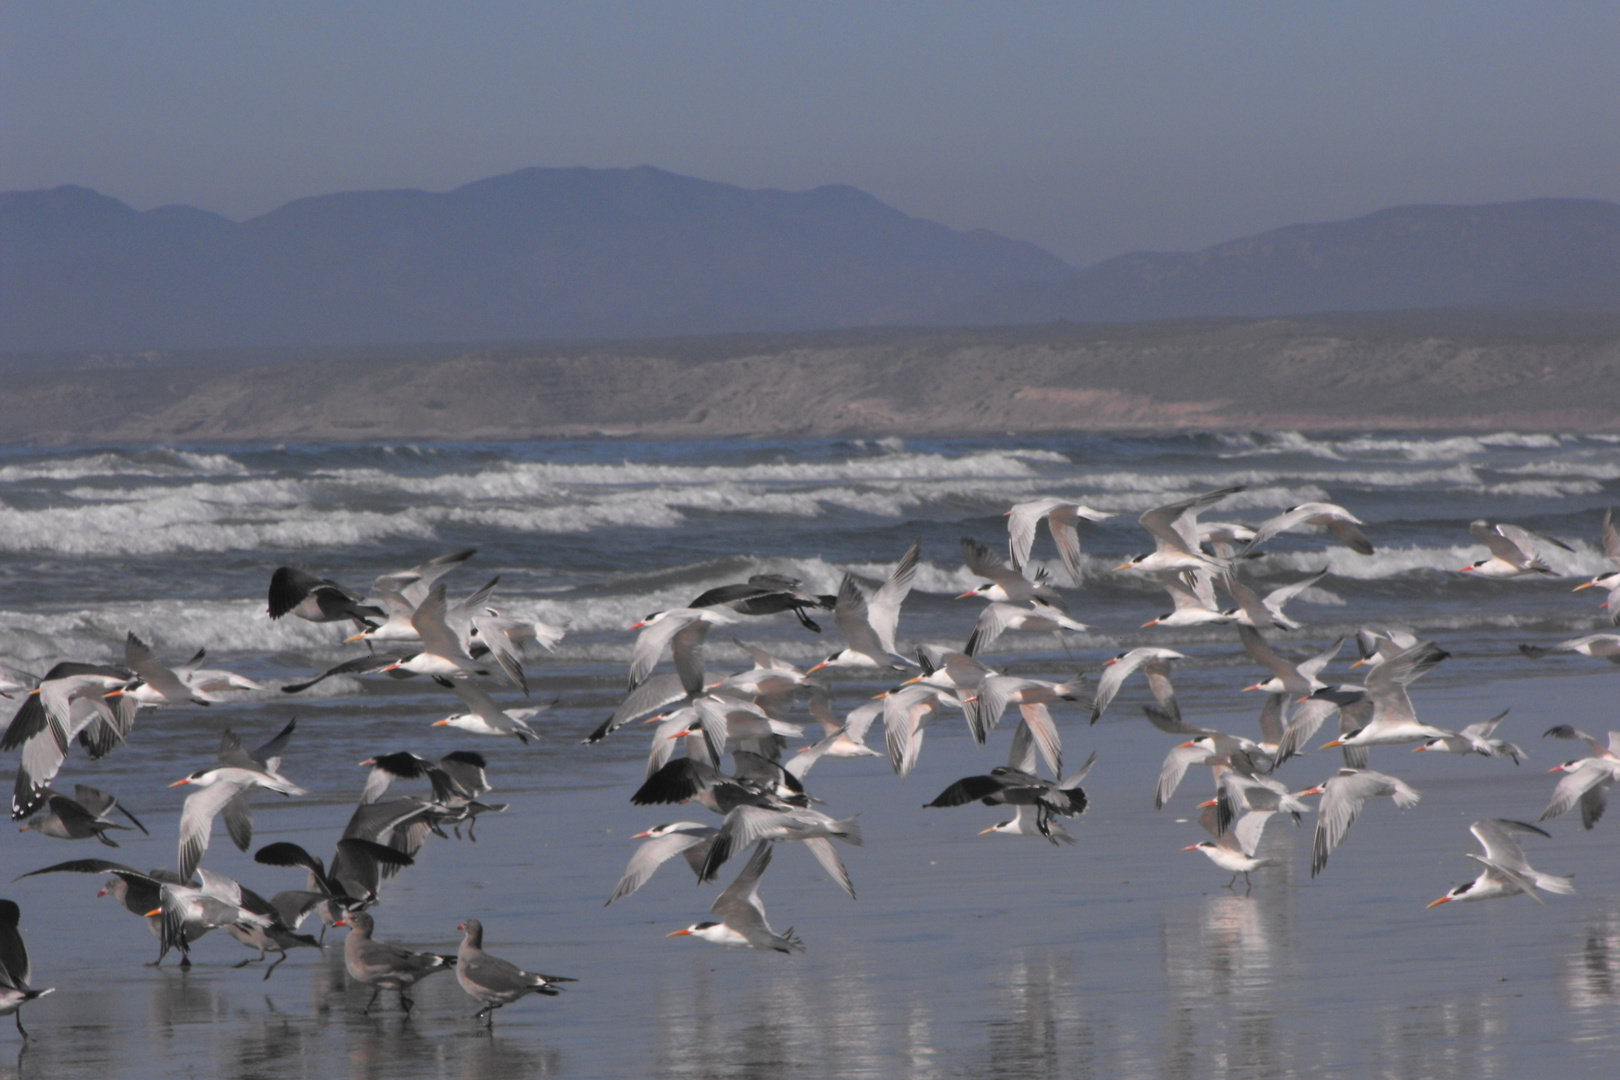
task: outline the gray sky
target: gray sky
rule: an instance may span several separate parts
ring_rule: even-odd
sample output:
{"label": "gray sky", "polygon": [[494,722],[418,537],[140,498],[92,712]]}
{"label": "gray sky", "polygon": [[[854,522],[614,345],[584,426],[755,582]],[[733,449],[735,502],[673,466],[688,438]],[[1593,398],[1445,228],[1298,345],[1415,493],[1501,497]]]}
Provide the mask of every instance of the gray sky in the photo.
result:
{"label": "gray sky", "polygon": [[1620,199],[1620,3],[1173,4],[721,3],[508,4],[492,3],[0,3],[0,191],[81,183],[141,208],[184,202],[243,220],[303,195],[381,187],[445,188],[525,166],[653,166],[744,186],[802,190],[824,183],[850,183],[910,214],[1032,241],[1081,266],[1129,250],[1186,250],[1289,223],[1338,219],[1408,202],[1484,202],[1550,195]]}

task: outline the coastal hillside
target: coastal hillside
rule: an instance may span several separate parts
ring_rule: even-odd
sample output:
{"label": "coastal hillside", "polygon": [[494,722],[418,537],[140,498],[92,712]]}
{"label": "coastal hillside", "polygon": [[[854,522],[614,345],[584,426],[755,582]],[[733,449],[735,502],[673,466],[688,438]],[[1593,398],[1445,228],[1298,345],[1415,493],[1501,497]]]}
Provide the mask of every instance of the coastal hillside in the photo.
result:
{"label": "coastal hillside", "polygon": [[12,360],[0,400],[0,433],[10,443],[110,443],[531,438],[606,434],[647,437],[951,435],[1076,431],[1293,429],[1318,430],[1432,429],[1578,431],[1620,430],[1620,317],[1429,312],[1308,319],[1212,320],[1099,326],[1063,323],[982,330],[890,329],[545,345],[197,354],[93,354]]}

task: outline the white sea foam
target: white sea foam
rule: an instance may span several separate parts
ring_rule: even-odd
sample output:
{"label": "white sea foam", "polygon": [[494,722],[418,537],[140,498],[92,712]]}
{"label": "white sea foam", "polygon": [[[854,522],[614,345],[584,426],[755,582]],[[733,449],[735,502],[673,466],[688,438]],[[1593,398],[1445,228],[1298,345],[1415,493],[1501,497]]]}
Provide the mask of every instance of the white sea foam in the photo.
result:
{"label": "white sea foam", "polygon": [[1482,493],[1493,496],[1550,498],[1597,494],[1603,490],[1601,484],[1594,480],[1525,480],[1483,485]]}
{"label": "white sea foam", "polygon": [[755,463],[744,465],[678,465],[624,461],[618,464],[545,462],[507,462],[474,473],[456,472],[435,476],[399,475],[376,469],[345,468],[318,471],[314,475],[347,485],[458,497],[473,489],[484,497],[529,497],[569,486],[647,485],[790,484],[977,478],[1032,478],[1031,460],[1067,462],[1064,456],[1042,451],[990,451],[955,458],[940,454],[894,454],[856,457],[837,461]]}
{"label": "white sea foam", "polygon": [[1501,468],[1496,471],[1509,475],[1524,475],[1550,477],[1571,476],[1602,480],[1620,479],[1620,463],[1611,452],[1594,453]]}
{"label": "white sea foam", "polygon": [[[1271,552],[1261,557],[1260,564],[1268,572],[1274,569],[1314,571],[1326,566],[1333,576],[1364,580],[1377,580],[1423,571],[1454,573],[1489,554],[1482,544],[1459,544],[1445,547],[1404,547],[1378,546],[1372,556],[1363,556],[1335,544],[1320,551]],[[1557,576],[1588,577],[1611,569],[1601,552],[1582,543],[1573,554],[1544,544],[1540,555]]]}
{"label": "white sea foam", "polygon": [[349,624],[319,625],[295,618],[270,621],[263,598],[213,601],[161,599],[103,602],[92,608],[31,611],[0,610],[0,647],[6,655],[49,663],[65,658],[97,662],[122,662],[126,634],[132,631],[154,646],[160,657],[177,664],[204,647],[213,655],[288,652],[321,654],[338,648]]}
{"label": "white sea foam", "polygon": [[152,555],[184,551],[287,549],[352,546],[396,536],[430,537],[433,533],[431,519],[444,516],[425,511],[400,514],[358,511],[311,512],[299,507],[260,507],[249,509],[251,504],[198,499],[194,493],[152,493],[148,497],[33,510],[0,504],[0,550],[19,552],[44,551],[67,555]]}
{"label": "white sea foam", "polygon": [[248,468],[227,454],[208,454],[166,449],[157,449],[133,453],[105,452],[63,459],[47,459],[33,463],[0,467],[0,484],[44,480],[72,480],[99,476],[164,477],[191,475],[216,476],[239,476],[248,474]]}

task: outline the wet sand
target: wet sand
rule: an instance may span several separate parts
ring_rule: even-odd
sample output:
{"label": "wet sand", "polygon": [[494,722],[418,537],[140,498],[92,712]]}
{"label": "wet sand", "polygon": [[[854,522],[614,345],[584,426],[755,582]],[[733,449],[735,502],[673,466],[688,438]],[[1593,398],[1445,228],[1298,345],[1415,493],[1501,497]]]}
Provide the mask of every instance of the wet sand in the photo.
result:
{"label": "wet sand", "polygon": [[[1545,770],[1579,748],[1535,736],[1556,721],[1605,732],[1617,674],[1587,661],[1538,665],[1508,656],[1496,681],[1481,678],[1479,662],[1443,665],[1413,692],[1426,721],[1455,727],[1511,706],[1505,734],[1535,755],[1527,764],[1375,749],[1372,765],[1404,776],[1424,797],[1411,811],[1373,803],[1315,881],[1307,876],[1311,823],[1273,822],[1261,851],[1275,860],[1246,891],[1185,846],[1203,838],[1193,818],[1208,774],[1195,769],[1165,811],[1152,811],[1152,786],[1169,740],[1135,717],[1146,692],[1132,685],[1095,729],[1072,707],[1060,715],[1068,763],[1099,750],[1074,847],[975,833],[1008,815],[994,808],[922,809],[948,783],[1003,759],[1009,729],[977,751],[956,719],[931,726],[918,770],[901,785],[882,759],[822,762],[809,779],[834,814],[861,813],[866,846],[842,849],[860,897],[851,903],[801,850],[782,849],[761,889],[773,927],[794,927],[809,949],[797,956],[730,951],[665,934],[703,917],[718,887],[698,887],[677,859],[634,896],[603,908],[639,829],[705,812],[628,804],[644,768],[645,736],[627,729],[594,749],[576,744],[598,710],[564,707],[542,720],[552,733],[539,750],[418,731],[395,717],[416,713],[418,687],[386,683],[362,697],[233,708],[231,723],[255,732],[296,711],[304,720],[283,769],[319,795],[296,801],[257,797],[255,845],[290,838],[327,855],[364,776],[351,762],[404,745],[436,754],[466,744],[492,753],[492,778],[512,809],[483,819],[476,843],[433,840],[375,908],[379,937],[452,951],[460,918],[482,918],[489,950],[529,968],[580,978],[560,999],[529,999],[499,1011],[488,1035],[469,1019],[476,1006],[447,974],[421,983],[408,1021],[387,991],[369,1018],[359,1012],[370,990],[346,986],[338,931],[322,955],[299,949],[270,978],[228,966],[250,954],[218,932],[195,943],[193,970],[144,967],[157,943],[88,876],[56,875],[13,883],[38,984],[59,989],[23,1012],[34,1038],[22,1052],[8,1021],[0,1025],[0,1077],[514,1077],[518,1076],[845,1077],[1608,1076],[1620,1044],[1620,822],[1605,819],[1589,834],[1567,815],[1525,846],[1536,868],[1575,875],[1577,896],[1423,906],[1475,872],[1468,822],[1491,815],[1534,820],[1556,782]],[[109,758],[98,778],[136,807],[155,834],[114,850],[5,831],[0,846],[5,877],[67,858],[110,857],[141,867],[172,864],[179,792],[155,794],[153,777],[177,778],[210,753],[219,723],[200,710],[168,710],[144,721],[143,737]],[[253,865],[219,831],[207,864],[265,893],[302,886],[302,873]],[[1183,702],[1234,701],[1225,669],[1189,673]],[[1281,770],[1298,787],[1332,774],[1337,759],[1322,751]],[[1253,713],[1197,706],[1198,721],[1246,732]],[[846,708],[871,686],[841,683]]]}

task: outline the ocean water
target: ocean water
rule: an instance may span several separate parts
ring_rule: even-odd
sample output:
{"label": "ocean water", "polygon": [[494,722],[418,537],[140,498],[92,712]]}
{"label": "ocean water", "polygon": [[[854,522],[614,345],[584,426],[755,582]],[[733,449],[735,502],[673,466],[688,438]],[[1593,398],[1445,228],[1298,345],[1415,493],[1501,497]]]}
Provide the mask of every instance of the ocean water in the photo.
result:
{"label": "ocean water", "polygon": [[[265,588],[274,567],[291,563],[363,590],[373,577],[464,546],[479,554],[446,580],[454,597],[499,574],[498,606],[569,628],[558,649],[525,657],[543,739],[529,748],[430,726],[460,703],[428,681],[338,677],[292,698],[273,689],[216,705],[144,712],[129,743],[98,763],[71,753],[57,786],[83,782],[115,792],[154,835],[119,834],[119,850],[5,830],[0,839],[3,878],[71,858],[109,857],[143,869],[174,864],[180,776],[208,763],[226,726],[254,744],[299,717],[282,769],[311,797],[256,796],[256,845],[286,838],[329,856],[376,752],[482,749],[506,813],[482,818],[476,842],[433,839],[374,909],[380,937],[451,951],[462,917],[483,919],[488,949],[526,967],[580,978],[563,996],[508,1006],[485,1035],[450,975],[423,982],[409,1022],[386,994],[370,1018],[359,1013],[368,991],[346,987],[337,931],[323,954],[297,950],[267,982],[223,933],[196,942],[192,971],[146,967],[156,942],[88,876],[55,874],[12,882],[38,983],[58,991],[24,1009],[28,1046],[0,1019],[0,1076],[737,1076],[1456,1076],[1609,1076],[1620,1045],[1620,822],[1556,819],[1525,846],[1538,870],[1575,874],[1576,896],[1423,906],[1475,872],[1468,823],[1487,816],[1535,820],[1557,780],[1545,770],[1585,751],[1538,736],[1556,722],[1603,734],[1614,724],[1615,667],[1576,656],[1529,661],[1517,649],[1607,627],[1601,595],[1571,587],[1608,567],[1597,538],[1604,508],[1620,501],[1620,443],[1606,436],[1310,436],[1278,434],[980,440],[636,442],[0,450],[0,664],[38,672],[60,659],[117,661],[132,630],[175,663],[206,647],[210,663],[278,687],[360,653],[339,628],[265,617]],[[1173,742],[1140,719],[1147,691],[1134,679],[1095,728],[1080,706],[1056,707],[1067,763],[1098,753],[1073,847],[977,833],[1008,815],[997,808],[922,809],[947,783],[1005,761],[1010,724],[980,749],[950,717],[932,724],[918,769],[902,784],[881,758],[821,762],[808,785],[835,816],[861,815],[866,844],[842,850],[860,898],[850,902],[800,850],[782,849],[761,888],[772,924],[804,938],[804,955],[740,953],[665,934],[704,917],[720,886],[697,886],[677,859],[634,896],[603,907],[642,828],[705,811],[629,805],[648,747],[640,724],[582,746],[622,697],[635,620],[756,572],[787,572],[828,593],[848,571],[875,582],[918,537],[924,560],[900,620],[900,642],[961,646],[980,605],[954,596],[978,583],[959,562],[960,536],[1004,546],[1006,507],[1040,495],[1074,496],[1117,517],[1084,530],[1085,583],[1065,592],[1088,634],[1003,636],[985,658],[1003,671],[1054,679],[1097,672],[1120,649],[1156,642],[1187,653],[1174,678],[1188,720],[1252,737],[1260,702],[1239,689],[1261,675],[1228,629],[1141,629],[1169,605],[1155,584],[1111,569],[1151,543],[1134,519],[1143,510],[1202,490],[1245,485],[1203,519],[1255,523],[1301,501],[1336,501],[1362,518],[1378,552],[1365,558],[1314,534],[1280,536],[1248,570],[1260,582],[1330,571],[1289,609],[1304,627],[1268,638],[1302,656],[1363,625],[1411,625],[1453,655],[1411,691],[1421,719],[1454,728],[1512,709],[1500,733],[1531,753],[1526,763],[1375,749],[1371,767],[1406,778],[1424,797],[1409,811],[1374,801],[1318,878],[1308,877],[1311,823],[1272,822],[1261,852],[1272,860],[1246,890],[1192,851],[1209,773],[1194,769],[1162,812],[1151,806],[1160,761]],[[1456,572],[1485,553],[1466,530],[1475,517],[1523,524],[1570,544],[1546,553],[1557,577],[1495,582]],[[819,637],[786,615],[746,621],[734,635],[808,666],[841,647],[828,616]],[[264,894],[302,886],[302,873],[256,865],[219,831],[204,862]],[[1277,775],[1298,789],[1333,775],[1339,759],[1322,750],[1284,764]],[[838,708],[851,710],[894,680],[828,671]],[[750,666],[730,634],[715,633],[707,659],[716,674]],[[1327,678],[1356,682],[1349,646]],[[1043,532],[1035,553],[1068,583]],[[510,687],[488,683],[503,704],[526,704]]]}

